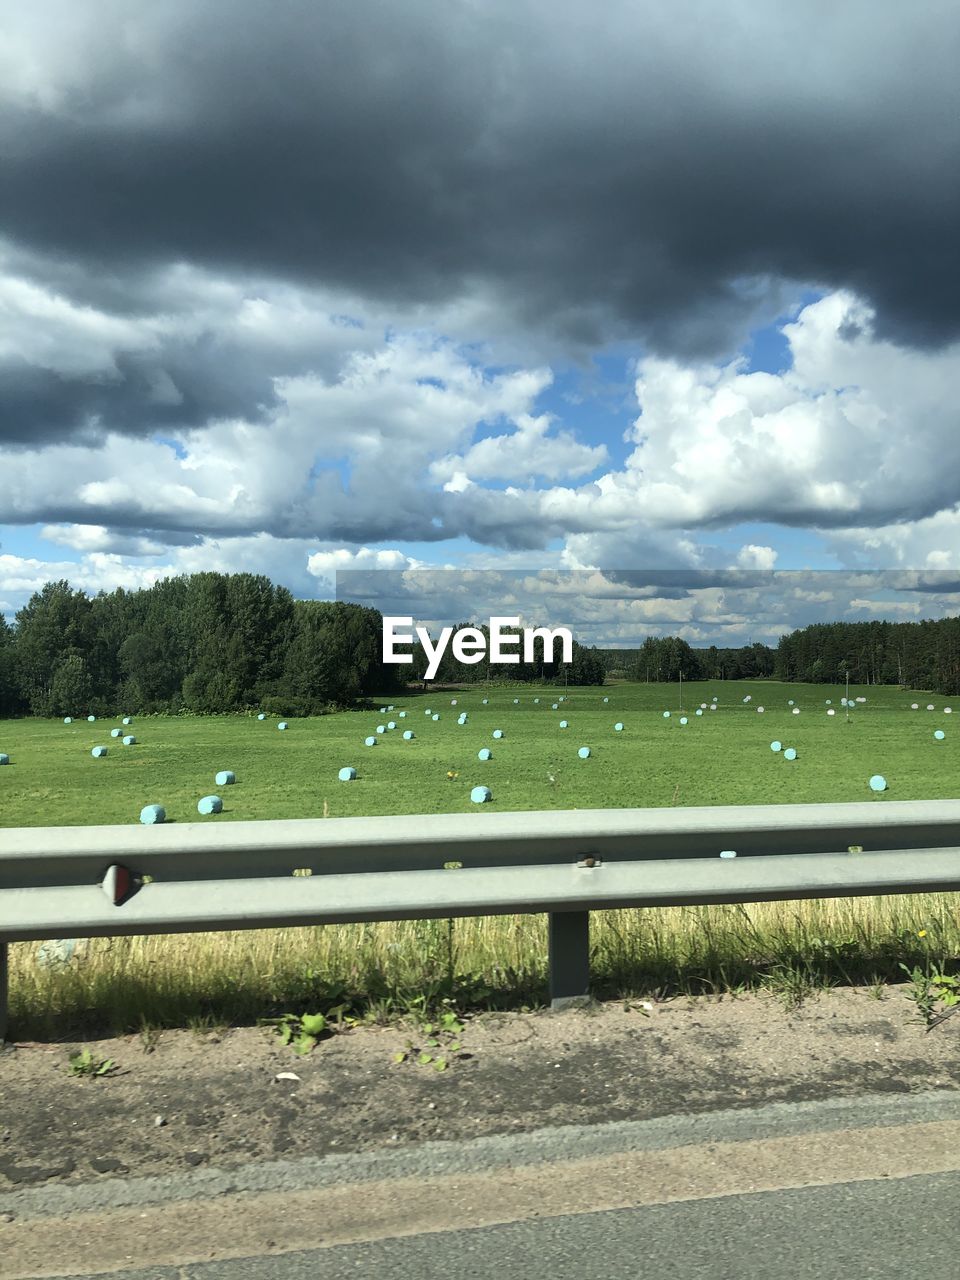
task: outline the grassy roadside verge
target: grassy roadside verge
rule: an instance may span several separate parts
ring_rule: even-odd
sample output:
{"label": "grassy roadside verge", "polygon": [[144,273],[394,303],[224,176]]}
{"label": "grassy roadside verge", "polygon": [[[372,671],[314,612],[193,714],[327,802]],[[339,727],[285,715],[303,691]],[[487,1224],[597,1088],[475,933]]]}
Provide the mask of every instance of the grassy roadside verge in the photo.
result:
{"label": "grassy roadside verge", "polygon": [[[38,964],[36,943],[11,945],[11,1032],[17,1040],[53,1040],[82,1033],[104,1036],[168,1027],[193,1028],[247,1024],[286,1012],[323,1011],[342,1005],[357,1018],[381,1021],[451,1005],[463,1011],[535,1008],[546,1004],[546,920],[541,916],[497,917],[82,941],[69,963]],[[881,987],[910,980],[902,967],[915,971],[914,988],[960,969],[960,893],[783,903],[593,912],[591,940],[594,993],[603,999],[663,999],[678,995],[731,994],[765,988],[792,1005],[831,985]]]}

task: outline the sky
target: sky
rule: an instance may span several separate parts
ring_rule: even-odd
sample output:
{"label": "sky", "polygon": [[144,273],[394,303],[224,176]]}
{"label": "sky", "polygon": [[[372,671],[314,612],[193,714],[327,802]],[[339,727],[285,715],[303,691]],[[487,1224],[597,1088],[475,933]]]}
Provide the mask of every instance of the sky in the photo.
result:
{"label": "sky", "polygon": [[[566,0],[355,0],[212,0],[147,6],[136,0],[44,1],[5,7],[0,32],[0,609],[9,619],[46,580],[64,578],[91,593],[206,569],[262,572],[302,597],[331,598],[338,570],[572,570],[601,585],[628,571],[840,571],[848,616],[940,616],[960,603],[947,588],[960,563],[960,250],[960,86],[955,71],[960,11],[946,0],[917,0],[906,23],[898,5],[612,0],[603,9]],[[725,643],[760,626],[748,603],[735,621],[684,620],[694,643]],[[617,618],[613,605],[597,642],[636,643],[671,622]],[[867,599],[855,576],[877,568],[901,572],[901,587]],[[791,588],[776,607],[781,630],[818,616]]]}

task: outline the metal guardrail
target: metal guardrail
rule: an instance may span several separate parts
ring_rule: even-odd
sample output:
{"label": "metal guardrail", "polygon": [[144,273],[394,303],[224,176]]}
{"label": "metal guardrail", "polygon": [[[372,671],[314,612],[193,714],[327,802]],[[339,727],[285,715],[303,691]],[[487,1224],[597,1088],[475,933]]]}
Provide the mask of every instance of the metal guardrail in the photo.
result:
{"label": "metal guardrail", "polygon": [[0,829],[0,1039],[6,1034],[8,943],[62,937],[135,935],[350,922],[548,912],[550,995],[554,1008],[584,997],[589,989],[589,911],[598,909],[837,897],[960,889],[960,800],[837,804],[555,811],[186,824]]}

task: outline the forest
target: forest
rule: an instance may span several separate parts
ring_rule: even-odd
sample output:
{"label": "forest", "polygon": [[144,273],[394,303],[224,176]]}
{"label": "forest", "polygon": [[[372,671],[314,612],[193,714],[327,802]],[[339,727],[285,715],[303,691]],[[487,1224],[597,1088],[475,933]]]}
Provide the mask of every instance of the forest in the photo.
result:
{"label": "forest", "polygon": [[960,695],[960,616],[941,619],[912,622],[867,621],[814,624],[781,636],[776,649],[757,643],[737,648],[694,648],[678,637],[648,637],[637,650],[604,650],[601,654],[608,674],[648,682],[677,682],[681,671],[684,679],[773,679],[794,682],[842,684],[848,674],[851,683],[892,685]]}
{"label": "forest", "polygon": [[[12,628],[0,614],[0,715],[108,715],[126,712],[212,714],[260,708],[279,715],[308,715],[351,705],[366,696],[386,694],[410,680],[422,680],[427,660],[417,645],[412,666],[382,664],[382,617],[379,611],[353,603],[300,600],[262,575],[207,572],[164,579],[145,589],[87,595],[64,580],[47,583],[16,615]],[[437,682],[506,679],[513,681],[565,680],[569,683],[603,683],[603,668],[598,656],[574,644],[574,662],[567,668],[537,662],[515,666],[459,666],[447,658],[437,674]]]}
{"label": "forest", "polygon": [[[140,591],[115,590],[90,597],[64,580],[47,583],[16,615],[12,628],[0,614],[0,715],[107,715],[124,712],[221,713],[259,708],[281,715],[316,714],[423,679],[427,658],[416,645],[412,665],[382,664],[382,618],[378,610],[347,602],[300,600],[262,575],[207,572],[168,578]],[[647,637],[637,649],[596,649],[575,642],[572,664],[547,664],[542,660],[511,666],[459,665],[448,651],[437,675],[437,683],[554,681],[571,685],[600,685],[607,676],[650,682],[705,679],[774,679],[822,683],[886,684],[960,695],[960,616],[921,622],[841,622],[812,625],[782,636],[776,649],[759,643],[737,648],[694,648],[678,637]]]}

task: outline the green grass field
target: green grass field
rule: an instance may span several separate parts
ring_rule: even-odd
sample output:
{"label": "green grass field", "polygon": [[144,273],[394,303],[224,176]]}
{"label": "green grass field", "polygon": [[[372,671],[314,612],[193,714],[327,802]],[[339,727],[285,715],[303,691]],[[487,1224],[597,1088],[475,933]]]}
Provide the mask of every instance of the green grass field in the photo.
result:
{"label": "green grass field", "polygon": [[[571,690],[553,711],[561,690],[474,690],[396,698],[391,713],[355,711],[289,722],[281,733],[275,716],[261,722],[254,716],[144,718],[130,727],[138,742],[127,748],[109,734],[117,722],[19,720],[0,723],[0,749],[12,762],[0,769],[0,826],[119,824],[137,821],[144,804],[161,803],[171,821],[221,821],[322,816],[343,816],[471,811],[536,809],[781,803],[940,798],[960,794],[958,742],[947,698],[886,688],[851,688],[851,696],[867,697],[846,718],[841,688],[773,683],[707,682],[683,686],[687,725],[681,725],[676,686],[621,685]],[[225,802],[223,814],[200,819],[196,801],[214,792]],[[481,783],[491,787],[494,800],[484,807],[471,804],[470,788]],[[218,790],[213,779],[222,768],[236,772],[237,784]],[[769,749],[774,739],[798,750],[792,763]],[[342,784],[336,774],[344,764],[357,768],[358,780]],[[887,778],[888,790],[878,794],[867,783],[877,772]],[[110,748],[102,760],[89,755],[97,743]],[[718,710],[694,712],[717,695]],[[393,719],[397,728],[377,735],[377,727]],[[492,750],[490,761],[477,760],[482,746]],[[589,760],[577,758],[582,744],[592,749]],[[369,733],[380,739],[374,748],[363,745]],[[413,742],[401,739],[405,727],[416,733]],[[424,713],[427,707],[442,717],[437,723]],[[828,698],[837,714],[826,715]]]}
{"label": "green grass field", "polygon": [[[676,686],[619,685],[571,690],[555,712],[559,689],[476,690],[394,698],[394,712],[351,712],[289,722],[281,733],[275,717],[145,718],[131,726],[138,744],[125,748],[109,734],[114,722],[11,721],[0,723],[0,749],[12,762],[0,768],[0,827],[137,823],[144,804],[161,803],[175,822],[473,811],[479,823],[492,810],[934,799],[960,794],[960,761],[949,698],[888,688],[850,688],[865,699],[846,718],[841,687],[713,682],[683,686],[687,724],[681,725]],[[324,1009],[346,1000],[358,1015],[381,1017],[450,1000],[462,1009],[540,1004],[546,997],[546,920],[533,915],[448,921],[423,921],[90,941],[80,962],[52,968],[38,964],[34,943],[11,947],[11,1014],[17,1034],[57,1038],[76,1029],[119,1031],[242,1021],[286,1010]],[[931,975],[954,971],[960,948],[959,894],[600,912],[591,917],[592,969],[597,993],[609,997],[718,993],[765,986],[792,1002],[830,983],[878,984],[903,980],[902,962]],[[223,814],[201,819],[196,801],[211,792],[224,798]],[[469,790],[481,782],[492,788],[493,803],[472,805]],[[363,740],[392,718],[398,725],[370,749]],[[213,777],[222,768],[235,771],[237,785],[217,789]],[[774,739],[798,750],[792,763],[769,749]],[[358,769],[358,780],[341,784],[336,773],[345,764]],[[871,792],[868,779],[879,772],[888,780],[887,792]],[[89,755],[97,743],[110,747],[104,760]],[[694,712],[717,695],[718,710]],[[476,759],[481,747],[491,748],[492,760]],[[591,747],[590,759],[577,758],[580,745]]]}

